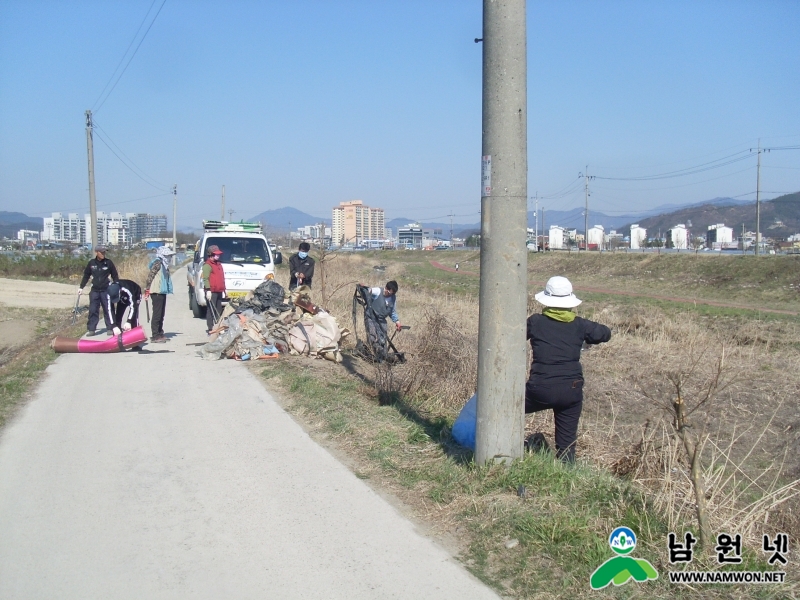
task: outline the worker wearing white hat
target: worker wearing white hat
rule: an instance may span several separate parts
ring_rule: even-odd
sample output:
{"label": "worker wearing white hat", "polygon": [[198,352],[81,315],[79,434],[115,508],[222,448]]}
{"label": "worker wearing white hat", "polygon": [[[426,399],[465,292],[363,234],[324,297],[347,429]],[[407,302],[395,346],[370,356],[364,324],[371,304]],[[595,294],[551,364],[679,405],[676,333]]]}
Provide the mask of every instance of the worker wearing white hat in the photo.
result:
{"label": "worker wearing white hat", "polygon": [[584,379],[580,361],[580,352],[584,343],[595,344],[606,342],[611,338],[611,330],[604,325],[579,317],[571,310],[583,302],[574,295],[571,282],[565,277],[555,276],[548,281],[544,290],[535,295],[535,299],[545,307],[541,313],[530,316],[527,321],[527,337],[530,341],[533,357],[529,379],[526,385],[525,412],[531,413],[550,409],[554,410],[556,455],[565,460],[574,461],[579,419],[582,408]]}

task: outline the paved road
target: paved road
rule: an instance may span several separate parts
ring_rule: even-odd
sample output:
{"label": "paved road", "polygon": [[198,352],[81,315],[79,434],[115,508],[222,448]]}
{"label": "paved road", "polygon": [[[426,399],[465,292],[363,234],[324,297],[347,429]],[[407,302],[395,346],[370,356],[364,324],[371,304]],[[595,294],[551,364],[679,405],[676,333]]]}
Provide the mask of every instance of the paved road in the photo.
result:
{"label": "paved road", "polygon": [[177,332],[167,345],[149,344],[149,352],[102,355],[64,355],[54,363],[34,397],[0,437],[0,599],[130,599],[193,598],[225,599],[492,598],[497,597],[315,442],[284,412],[245,367],[232,361],[204,362],[195,356],[193,343],[204,341],[204,322],[191,319],[183,288],[167,304],[166,331]]}

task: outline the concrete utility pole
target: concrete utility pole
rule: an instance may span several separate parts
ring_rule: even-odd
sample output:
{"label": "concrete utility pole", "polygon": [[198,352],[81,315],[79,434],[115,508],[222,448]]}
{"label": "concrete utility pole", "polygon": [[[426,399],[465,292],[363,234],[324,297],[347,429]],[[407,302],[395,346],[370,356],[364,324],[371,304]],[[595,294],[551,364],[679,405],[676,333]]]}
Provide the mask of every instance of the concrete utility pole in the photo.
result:
{"label": "concrete utility pole", "polygon": [[760,139],[759,137],[757,155],[757,180],[756,203],[756,213],[755,256],[759,256],[760,252],[759,246],[760,240],[760,170],[761,156]]}
{"label": "concrete utility pole", "polygon": [[[90,216],[91,236],[92,250],[103,241],[97,239],[97,217],[95,187],[93,146],[93,129],[92,114],[91,110],[86,110],[85,114],[86,118],[87,151],[88,157],[89,198],[90,202]],[[89,241],[89,232],[87,232],[87,244]]]}
{"label": "concrete utility pole", "polygon": [[450,250],[453,250],[453,219],[454,215],[451,211],[450,218]]}
{"label": "concrete utility pole", "polygon": [[[542,244],[543,250],[545,247],[545,209],[546,208],[542,207]],[[548,237],[548,244],[549,242],[549,235]]]}
{"label": "concrete utility pole", "polygon": [[177,264],[177,184],[173,184],[173,246],[172,248],[174,253],[172,261],[173,265]]}
{"label": "concrete utility pole", "polygon": [[221,221],[224,221],[225,209],[225,186],[223,183],[222,187],[221,206]]}
{"label": "concrete utility pole", "polygon": [[590,177],[588,175],[588,165],[586,165],[583,175],[585,182],[585,209],[584,213],[585,219],[584,246],[584,250],[588,251],[589,248],[588,243],[588,232],[589,212],[588,205],[589,189],[588,185]]}
{"label": "concrete utility pole", "polygon": [[526,245],[527,173],[527,101],[526,0],[483,0],[483,116],[480,281],[480,298],[478,360],[478,396],[475,461],[479,464],[508,461],[523,456],[524,402],[526,367],[527,253]]}

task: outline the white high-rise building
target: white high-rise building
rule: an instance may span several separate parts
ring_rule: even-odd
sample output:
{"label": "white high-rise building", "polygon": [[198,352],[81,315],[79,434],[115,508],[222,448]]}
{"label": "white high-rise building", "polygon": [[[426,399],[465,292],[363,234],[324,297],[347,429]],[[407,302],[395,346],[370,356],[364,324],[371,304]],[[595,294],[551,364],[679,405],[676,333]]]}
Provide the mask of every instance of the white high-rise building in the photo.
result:
{"label": "white high-rise building", "polygon": [[645,245],[647,240],[646,233],[646,229],[641,227],[637,224],[632,224],[630,232],[630,249],[639,249]]}
{"label": "white high-rise building", "polygon": [[380,208],[372,208],[364,205],[362,200],[350,200],[352,201],[340,202],[339,206],[333,207],[331,239],[333,244],[358,244],[365,240],[380,240],[385,238],[385,223],[384,210]]}
{"label": "white high-rise building", "polygon": [[599,250],[603,247],[605,236],[605,231],[603,225],[596,225],[589,229],[587,237],[587,249],[591,249],[592,246]]}
{"label": "white high-rise building", "polygon": [[685,224],[679,224],[667,231],[667,246],[676,249],[688,249],[688,233]]}
{"label": "white high-rise building", "polygon": [[565,249],[565,228],[555,225],[551,225],[549,229],[549,240],[548,245],[551,250],[561,249]]}
{"label": "white high-rise building", "polygon": [[719,249],[733,246],[733,229],[722,224],[709,225],[706,237],[706,243],[709,248]]}

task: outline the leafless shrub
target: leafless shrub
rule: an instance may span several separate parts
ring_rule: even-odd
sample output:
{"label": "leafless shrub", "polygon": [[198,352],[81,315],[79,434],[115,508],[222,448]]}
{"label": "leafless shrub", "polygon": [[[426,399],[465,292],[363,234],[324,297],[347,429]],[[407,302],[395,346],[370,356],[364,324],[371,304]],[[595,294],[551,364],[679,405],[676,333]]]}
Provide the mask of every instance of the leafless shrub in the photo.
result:
{"label": "leafless shrub", "polygon": [[402,369],[398,369],[398,379],[403,393],[420,397],[433,408],[458,410],[473,393],[476,387],[477,367],[477,333],[467,324],[443,313],[439,307],[431,306],[423,310],[421,323],[417,323],[418,330],[415,335],[412,343],[406,346],[412,360]]}

